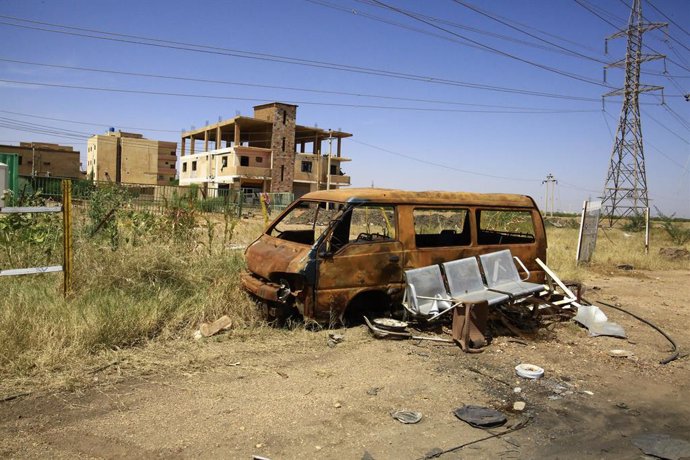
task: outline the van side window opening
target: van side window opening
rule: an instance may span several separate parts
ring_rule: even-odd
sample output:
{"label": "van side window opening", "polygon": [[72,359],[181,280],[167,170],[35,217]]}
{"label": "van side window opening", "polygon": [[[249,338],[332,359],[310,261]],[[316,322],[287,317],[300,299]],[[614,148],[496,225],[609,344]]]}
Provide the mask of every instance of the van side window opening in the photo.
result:
{"label": "van side window opening", "polygon": [[302,202],[294,207],[267,232],[270,235],[281,239],[303,244],[308,245],[313,245],[328,227],[332,219],[340,213],[343,205],[339,203],[330,203],[330,207],[327,202]]}
{"label": "van side window opening", "polygon": [[395,208],[391,206],[371,205],[359,205],[352,207],[341,216],[330,237],[327,249],[331,252],[336,252],[345,245],[387,241],[396,239],[395,216]]}
{"label": "van side window opening", "polygon": [[535,242],[535,234],[533,218],[531,211],[499,210],[484,210],[478,209],[476,213],[478,229],[478,244],[486,245],[503,244],[525,244]]}
{"label": "van side window opening", "polygon": [[468,246],[471,242],[471,232],[468,216],[470,212],[466,209],[440,208],[419,208],[413,210],[413,216],[415,232],[416,248],[437,247]]}
{"label": "van side window opening", "polygon": [[354,207],[351,212],[352,216],[350,220],[350,225],[348,242],[365,242],[396,239],[395,224],[395,212],[393,207],[371,205]]}

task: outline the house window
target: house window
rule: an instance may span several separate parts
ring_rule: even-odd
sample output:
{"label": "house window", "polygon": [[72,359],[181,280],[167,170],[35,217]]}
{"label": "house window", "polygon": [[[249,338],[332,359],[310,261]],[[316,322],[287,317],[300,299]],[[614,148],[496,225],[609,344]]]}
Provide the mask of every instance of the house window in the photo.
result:
{"label": "house window", "polygon": [[338,166],[336,165],[331,165],[330,168],[330,175],[337,175],[338,173]]}
{"label": "house window", "polygon": [[43,162],[43,165],[46,166],[50,166],[51,163],[49,162]]}
{"label": "house window", "polygon": [[261,163],[263,162],[263,158],[261,157],[256,157],[255,159],[256,163]]}
{"label": "house window", "polygon": [[170,154],[172,156],[176,156],[176,152],[175,151],[171,151]]}
{"label": "house window", "polygon": [[182,172],[186,172],[187,170],[187,162],[183,162],[182,165]]}
{"label": "house window", "polygon": [[301,172],[307,173],[311,173],[312,171],[312,162],[310,161],[302,161],[301,164]]}
{"label": "house window", "polygon": [[240,166],[249,166],[249,157],[247,156],[240,156]]}
{"label": "house window", "polygon": [[175,169],[175,164],[174,163],[170,165],[171,170],[172,169]]}
{"label": "house window", "polygon": [[197,161],[192,161],[191,171],[192,169],[192,171],[196,171],[197,169]]}
{"label": "house window", "polygon": [[285,109],[283,112],[283,124],[286,124],[286,120],[287,112]]}
{"label": "house window", "polygon": [[22,157],[23,156],[19,155],[18,160],[18,165],[22,165]]}
{"label": "house window", "polygon": [[223,168],[227,167],[228,163],[228,160],[226,156],[223,156],[221,160],[221,167]]}
{"label": "house window", "polygon": [[286,144],[286,140],[284,136],[282,139],[282,151],[285,151]]}

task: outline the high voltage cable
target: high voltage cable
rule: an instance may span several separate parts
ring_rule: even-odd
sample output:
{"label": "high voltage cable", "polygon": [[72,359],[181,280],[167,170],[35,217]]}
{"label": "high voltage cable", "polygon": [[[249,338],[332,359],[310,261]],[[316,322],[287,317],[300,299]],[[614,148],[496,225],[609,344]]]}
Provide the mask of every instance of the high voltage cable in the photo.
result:
{"label": "high voltage cable", "polygon": [[[595,52],[599,52],[599,51],[591,47],[584,45],[583,44],[555,34],[545,31],[539,29],[534,26],[519,22],[496,13],[491,13],[496,17],[501,19],[518,27],[531,29],[543,35],[545,35],[581,48],[584,49]],[[478,9],[481,9],[466,2],[464,2],[468,5],[472,6]],[[487,10],[483,10],[481,11],[487,12]],[[356,0],[361,1],[363,0]]]}
{"label": "high voltage cable", "polygon": [[583,82],[609,88],[614,88],[608,85],[589,78],[544,65],[515,55],[484,44],[473,39],[454,32],[433,23],[415,14],[399,8],[387,4],[379,0],[370,0],[373,2],[386,8],[443,31],[457,37],[461,38],[486,50],[503,56],[562,76]]}
{"label": "high voltage cable", "polygon": [[541,179],[532,179],[503,176],[489,174],[468,170],[458,168],[450,165],[429,161],[428,158],[421,158],[393,151],[388,149],[352,139],[348,139],[348,141],[352,142],[396,156],[397,156],[428,165],[442,168],[447,170],[451,170],[467,174],[498,179],[510,180],[524,182],[537,182]]}
{"label": "high voltage cable", "polygon": [[[5,113],[22,116],[62,122],[77,124],[96,126],[104,126],[109,127],[115,125],[112,123],[101,123],[78,121],[66,119],[42,116],[33,114],[29,114],[11,111],[4,110],[0,110],[1,113]],[[117,126],[122,129],[130,129],[146,131],[159,132],[175,133],[179,134],[181,130],[168,130],[152,128],[134,127],[122,126],[115,124]]]}
{"label": "high voltage cable", "polygon": [[[475,45],[469,44],[449,36],[432,32],[395,21],[359,10],[346,7],[328,2],[324,0],[304,0],[310,3],[322,6],[339,11],[380,22],[397,27],[452,42],[459,43],[472,48],[484,49]],[[522,40],[506,35],[488,31],[425,15],[419,15],[435,22],[445,24],[453,27],[483,35],[551,52],[557,52],[565,55],[572,56],[572,53],[566,52],[556,49],[528,41]],[[371,6],[377,6],[363,0],[360,2]]]}
{"label": "high voltage cable", "polygon": [[[363,109],[374,109],[431,112],[459,113],[516,114],[543,114],[566,113],[582,113],[593,112],[597,110],[553,110],[549,109],[536,111],[518,110],[472,110],[393,106],[320,102],[293,100],[284,100],[285,103],[307,105],[339,107]],[[216,99],[235,100],[267,103],[272,99],[199,94],[142,90],[135,90],[119,88],[108,88],[77,85],[73,85],[4,79],[0,79],[0,82],[12,83],[33,86],[38,86],[107,92],[154,95],[163,96],[208,99]]]}
{"label": "high voltage cable", "polygon": [[[595,11],[591,5],[586,2],[586,0],[574,0],[576,3],[585,9],[613,27],[617,30],[625,29],[627,25],[620,26],[615,24],[611,22]],[[665,55],[666,60],[684,70],[690,71],[690,67],[679,63]],[[642,46],[657,54],[663,54],[646,44]]]}
{"label": "high voltage cable", "polygon": [[677,23],[671,18],[665,14],[659,9],[649,0],[647,0],[647,4],[648,4],[661,15],[677,27],[686,34],[690,36],[690,33],[679,24]]}
{"label": "high voltage cable", "polygon": [[452,0],[456,3],[461,6],[477,13],[503,25],[524,34],[536,39],[565,52],[571,55],[602,64],[607,63],[603,59],[599,59],[562,46],[531,33],[523,28],[517,27],[491,14],[465,2],[460,0]]}
{"label": "high voltage cable", "polygon": [[[524,95],[562,99],[583,100],[591,100],[591,98],[580,98],[576,96],[565,96],[558,94],[460,81],[436,77],[364,67],[318,61],[261,53],[164,40],[133,35],[120,34],[30,20],[8,16],[0,15],[0,18],[10,19],[15,21],[79,31],[74,32],[0,21],[0,25],[61,34],[101,40],[186,51],[265,61],[275,62],[356,73],[451,86],[463,87]],[[88,33],[95,33],[107,36],[92,35]]]}
{"label": "high voltage cable", "polygon": [[[187,77],[115,70],[89,67],[72,66],[34,62],[3,58],[0,58],[0,61],[36,66],[100,73],[152,78],[197,82],[235,86],[242,86],[296,91],[335,95],[343,95],[356,97],[375,98],[389,100],[397,100],[411,102],[418,102],[449,105],[454,105],[509,109],[542,110],[541,108],[485,104],[467,103],[452,101],[388,96],[372,94],[325,90],[261,84]],[[598,102],[598,99],[591,99],[590,102]]]}

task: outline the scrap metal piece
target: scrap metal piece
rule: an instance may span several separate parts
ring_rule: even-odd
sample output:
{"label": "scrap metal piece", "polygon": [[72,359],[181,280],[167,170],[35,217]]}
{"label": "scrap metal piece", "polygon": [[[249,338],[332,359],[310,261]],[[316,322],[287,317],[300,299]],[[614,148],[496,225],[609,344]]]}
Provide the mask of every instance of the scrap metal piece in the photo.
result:
{"label": "scrap metal piece", "polygon": [[592,305],[583,305],[572,303],[578,307],[578,313],[573,319],[587,328],[589,331],[590,336],[609,336],[621,338],[627,338],[626,334],[622,326],[609,321],[606,315],[599,307]]}
{"label": "scrap metal piece", "polygon": [[507,422],[507,417],[502,413],[493,409],[485,407],[470,405],[464,405],[454,411],[454,415],[472,426],[478,428],[489,428],[501,426]]}
{"label": "scrap metal piece", "polygon": [[422,413],[413,411],[405,410],[399,410],[392,413],[391,412],[391,416],[395,419],[404,424],[415,424],[419,422],[423,417]]}

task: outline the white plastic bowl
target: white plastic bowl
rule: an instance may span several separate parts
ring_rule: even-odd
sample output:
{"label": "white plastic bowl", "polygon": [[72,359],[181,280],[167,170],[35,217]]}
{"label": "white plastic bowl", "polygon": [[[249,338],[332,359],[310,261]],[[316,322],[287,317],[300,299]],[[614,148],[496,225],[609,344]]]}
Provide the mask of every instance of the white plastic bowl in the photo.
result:
{"label": "white plastic bowl", "polygon": [[520,364],[515,367],[516,372],[518,376],[529,379],[536,379],[541,378],[544,374],[544,369],[538,366],[531,364]]}

